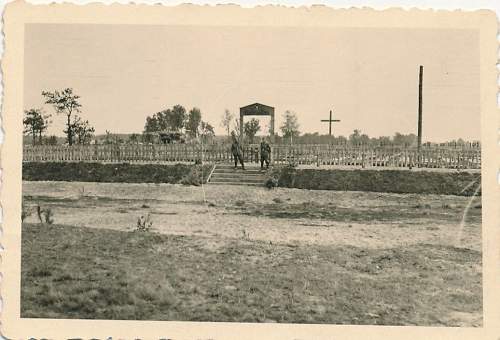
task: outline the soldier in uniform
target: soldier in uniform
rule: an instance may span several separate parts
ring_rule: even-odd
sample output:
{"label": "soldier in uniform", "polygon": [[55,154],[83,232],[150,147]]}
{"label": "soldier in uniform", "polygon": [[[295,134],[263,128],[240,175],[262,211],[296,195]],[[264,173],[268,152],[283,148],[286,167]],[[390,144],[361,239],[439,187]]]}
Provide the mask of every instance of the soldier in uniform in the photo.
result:
{"label": "soldier in uniform", "polygon": [[245,170],[244,164],[243,161],[242,150],[234,132],[232,132],[232,140],[231,151],[234,159],[235,165],[235,170],[237,167],[238,160],[239,161],[241,165],[243,170]]}
{"label": "soldier in uniform", "polygon": [[266,169],[270,168],[269,167],[271,153],[271,149],[270,145],[266,142],[264,138],[262,138],[260,145],[260,154],[261,170],[263,170],[264,161],[266,164]]}

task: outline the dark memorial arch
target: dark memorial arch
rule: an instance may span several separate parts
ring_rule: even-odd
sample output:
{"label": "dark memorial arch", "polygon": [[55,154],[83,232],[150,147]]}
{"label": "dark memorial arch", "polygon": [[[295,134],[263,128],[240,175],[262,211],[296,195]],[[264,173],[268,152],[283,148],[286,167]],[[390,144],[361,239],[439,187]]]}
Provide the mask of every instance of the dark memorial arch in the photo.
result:
{"label": "dark memorial arch", "polygon": [[243,137],[243,122],[244,116],[270,116],[270,136],[274,136],[274,107],[273,107],[258,103],[253,103],[255,104],[248,105],[240,108],[240,127],[241,131],[240,132]]}

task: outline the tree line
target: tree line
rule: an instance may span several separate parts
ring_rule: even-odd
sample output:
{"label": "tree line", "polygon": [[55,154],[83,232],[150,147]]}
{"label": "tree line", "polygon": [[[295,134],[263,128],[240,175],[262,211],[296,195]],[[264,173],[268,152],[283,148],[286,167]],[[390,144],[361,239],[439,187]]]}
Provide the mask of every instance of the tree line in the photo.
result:
{"label": "tree line", "polygon": [[[74,94],[72,88],[66,88],[60,91],[59,90],[51,91],[42,91],[42,96],[45,100],[44,103],[52,106],[56,114],[65,116],[66,120],[66,126],[63,132],[66,136],[67,145],[80,144],[89,144],[94,136],[95,129],[90,124],[88,120],[84,120],[80,115],[82,106],[79,101],[80,96]],[[25,134],[31,135],[32,145],[43,144],[57,144],[57,136],[49,136],[44,143],[43,135],[52,122],[52,114],[46,114],[42,108],[33,108],[23,111],[25,115],[23,120],[24,130]]]}
{"label": "tree line", "polygon": [[381,146],[389,146],[393,145],[411,147],[417,145],[417,136],[414,134],[403,134],[396,132],[394,136],[389,136],[371,137],[364,133],[359,129],[355,129],[348,137],[341,135],[337,136],[325,134],[313,133],[305,133],[296,137],[295,139],[295,143],[300,144],[322,144],[345,145],[358,145]]}
{"label": "tree line", "polygon": [[[191,141],[213,142],[215,138],[214,126],[202,119],[202,113],[199,108],[194,107],[188,111],[184,106],[178,104],[147,116],[142,133],[125,134],[121,136],[107,131],[103,139],[96,136],[94,127],[90,125],[89,121],[82,118],[80,96],[74,94],[72,88],[66,88],[60,91],[42,91],[42,96],[45,104],[51,105],[56,114],[65,118],[65,127],[63,131],[68,145],[97,143],[101,142],[105,144],[120,143],[150,143],[167,142],[161,137],[167,134],[176,136],[184,142],[183,135]],[[396,133],[392,136],[371,137],[356,128],[350,136],[333,136],[317,133],[301,133],[297,113],[287,109],[282,115],[282,123],[279,127],[280,134],[274,135],[274,142],[281,144],[320,144],[353,145],[388,146],[394,145],[412,147],[417,145],[417,136],[413,133],[408,134]],[[25,111],[23,122],[25,135],[31,136],[32,144],[37,145],[45,144],[54,145],[58,142],[56,136],[45,137],[44,134],[52,122],[52,114],[46,114],[42,108],[33,108]],[[262,129],[258,119],[252,118],[240,126],[240,118],[226,109],[222,115],[220,125],[224,130],[228,138],[233,132],[239,139],[242,132],[249,143],[254,143],[256,134]],[[459,139],[442,144],[461,146],[479,146],[479,142],[470,142]]]}
{"label": "tree line", "polygon": [[[202,113],[200,109],[195,107],[188,111],[181,105],[177,104],[171,108],[165,109],[147,117],[143,132],[143,142],[149,142],[151,138],[152,134],[167,133],[175,133],[184,134],[192,139],[199,139],[206,141],[215,135],[214,127],[207,122],[202,120]],[[134,134],[129,137],[138,142],[139,138],[138,135]]]}

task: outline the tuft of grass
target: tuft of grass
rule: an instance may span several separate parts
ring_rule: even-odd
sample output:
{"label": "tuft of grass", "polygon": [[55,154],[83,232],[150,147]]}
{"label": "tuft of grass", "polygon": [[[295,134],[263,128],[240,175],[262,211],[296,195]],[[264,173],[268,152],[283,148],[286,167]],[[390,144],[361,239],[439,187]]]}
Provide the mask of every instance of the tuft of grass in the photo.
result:
{"label": "tuft of grass", "polygon": [[145,216],[147,217],[141,216],[139,217],[137,221],[135,231],[143,232],[147,232],[151,230],[153,223],[150,218],[150,214],[149,213]]}
{"label": "tuft of grass", "polygon": [[250,240],[250,236],[249,232],[246,229],[242,229],[242,239],[246,240]]}
{"label": "tuft of grass", "polygon": [[53,213],[51,209],[49,208],[47,208],[42,211],[42,212],[44,223],[49,224],[53,224],[54,220],[53,219]]}
{"label": "tuft of grass", "polygon": [[31,216],[31,210],[26,207],[24,203],[24,198],[22,201],[21,218],[21,222],[23,223],[26,218],[30,216]]}
{"label": "tuft of grass", "polygon": [[38,218],[41,224],[43,224],[42,209],[40,205],[37,205],[36,209],[37,215]]}
{"label": "tuft of grass", "polygon": [[38,204],[36,207],[37,216],[41,224],[49,224],[49,225],[53,224],[54,220],[53,219],[54,214],[51,208],[48,208],[42,209],[40,205]]}
{"label": "tuft of grass", "polygon": [[85,190],[85,186],[81,186],[83,187],[79,188],[79,197],[82,198],[86,197],[87,195]]}
{"label": "tuft of grass", "polygon": [[279,182],[277,178],[267,178],[264,184],[266,188],[271,189],[278,187]]}

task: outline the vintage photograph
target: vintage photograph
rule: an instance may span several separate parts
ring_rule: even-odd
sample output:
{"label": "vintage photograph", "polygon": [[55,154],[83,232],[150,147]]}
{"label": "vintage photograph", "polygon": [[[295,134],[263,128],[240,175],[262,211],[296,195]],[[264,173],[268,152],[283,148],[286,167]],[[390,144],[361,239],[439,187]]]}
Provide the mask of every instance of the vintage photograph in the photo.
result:
{"label": "vintage photograph", "polygon": [[229,323],[418,326],[483,328],[483,302],[483,150],[480,36],[478,29],[437,27],[351,27],[302,25],[150,24],[32,22],[24,24],[22,103],[17,134],[22,134],[22,198],[20,202],[20,272],[19,313],[20,319],[60,319],[219,322]]}
{"label": "vintage photograph", "polygon": [[481,164],[478,41],[475,31],[425,30],[191,27],[33,24],[26,26],[24,106],[21,316],[30,317],[157,320],[467,326],[482,326],[481,243]]}

